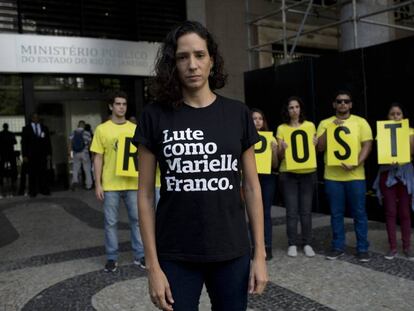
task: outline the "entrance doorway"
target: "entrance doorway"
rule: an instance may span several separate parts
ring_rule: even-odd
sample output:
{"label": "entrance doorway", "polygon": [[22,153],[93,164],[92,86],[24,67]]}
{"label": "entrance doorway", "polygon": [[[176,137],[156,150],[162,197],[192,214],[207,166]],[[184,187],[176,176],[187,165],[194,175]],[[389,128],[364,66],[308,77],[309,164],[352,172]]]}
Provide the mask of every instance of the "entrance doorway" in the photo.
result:
{"label": "entrance doorway", "polygon": [[82,120],[91,125],[92,132],[102,121],[106,120],[106,103],[102,100],[77,99],[71,100],[59,96],[59,102],[46,102],[41,93],[36,95],[37,102],[37,110],[44,124],[49,128],[52,147],[52,160],[50,164],[50,173],[51,185],[54,185],[55,190],[69,189],[72,171],[72,160],[70,156],[71,147],[69,138],[71,134],[77,127],[79,121]]}
{"label": "entrance doorway", "polygon": [[70,145],[69,138],[71,134],[77,127],[80,119],[91,125],[92,133],[100,123],[107,120],[109,112],[108,105],[108,96],[112,91],[121,89],[128,94],[128,113],[127,117],[136,115],[143,105],[145,100],[144,93],[144,78],[136,77],[119,77],[86,75],[82,76],[33,75],[27,84],[33,86],[24,90],[33,96],[27,96],[29,111],[37,111],[45,124],[49,129],[51,135],[52,151],[52,160],[50,164],[51,178],[54,181],[50,183],[52,190],[59,190],[68,189],[71,181],[71,172]]}

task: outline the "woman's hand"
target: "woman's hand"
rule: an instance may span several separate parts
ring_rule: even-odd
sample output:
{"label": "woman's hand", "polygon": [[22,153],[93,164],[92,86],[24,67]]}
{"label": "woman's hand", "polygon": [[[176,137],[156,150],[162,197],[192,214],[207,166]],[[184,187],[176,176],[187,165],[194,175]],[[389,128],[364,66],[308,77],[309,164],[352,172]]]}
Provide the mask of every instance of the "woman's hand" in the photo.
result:
{"label": "woman's hand", "polygon": [[156,307],[162,310],[172,311],[173,309],[172,305],[174,302],[171,291],[169,283],[163,271],[159,268],[152,270],[150,269],[148,272],[149,292],[151,300]]}
{"label": "woman's hand", "polygon": [[277,153],[277,143],[275,141],[271,141],[271,148],[273,153]]}
{"label": "woman's hand", "polygon": [[262,294],[265,288],[268,281],[268,277],[266,264],[265,262],[265,258],[264,255],[262,259],[262,257],[258,258],[254,258],[251,264],[249,280],[249,288],[248,292],[251,294]]}
{"label": "woman's hand", "polygon": [[318,139],[315,133],[313,137],[313,143],[315,147],[318,143]]}
{"label": "woman's hand", "polygon": [[280,141],[281,151],[284,152],[288,147],[287,143],[282,139]]}

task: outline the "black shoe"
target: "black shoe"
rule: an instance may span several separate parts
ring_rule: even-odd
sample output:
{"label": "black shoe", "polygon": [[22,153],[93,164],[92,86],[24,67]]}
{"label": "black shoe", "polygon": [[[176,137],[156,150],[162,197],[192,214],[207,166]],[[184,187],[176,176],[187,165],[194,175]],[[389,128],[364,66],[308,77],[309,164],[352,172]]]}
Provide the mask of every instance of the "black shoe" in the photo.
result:
{"label": "black shoe", "polygon": [[115,260],[108,260],[105,266],[104,271],[107,272],[116,272],[118,264],[117,263]]}
{"label": "black shoe", "polygon": [[326,254],[325,258],[329,260],[335,260],[340,257],[344,255],[344,251],[342,250],[337,249],[333,249],[329,251]]}
{"label": "black shoe", "polygon": [[142,268],[142,269],[146,269],[145,261],[145,257],[141,257],[143,258],[136,258],[133,263],[138,266]]}
{"label": "black shoe", "polygon": [[367,252],[358,252],[356,258],[357,256],[358,261],[363,262],[369,262],[371,258],[370,257],[369,253]]}

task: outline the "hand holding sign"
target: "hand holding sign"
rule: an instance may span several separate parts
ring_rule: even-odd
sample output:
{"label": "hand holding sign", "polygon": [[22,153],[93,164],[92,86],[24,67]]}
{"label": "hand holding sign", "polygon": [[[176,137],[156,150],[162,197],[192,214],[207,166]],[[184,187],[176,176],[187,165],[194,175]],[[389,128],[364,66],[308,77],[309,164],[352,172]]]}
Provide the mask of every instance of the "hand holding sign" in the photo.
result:
{"label": "hand holding sign", "polygon": [[347,171],[351,171],[357,167],[357,165],[348,165],[344,163],[341,164],[341,165],[343,169],[345,169]]}
{"label": "hand holding sign", "polygon": [[313,143],[315,147],[318,143],[318,139],[316,133],[315,133],[313,137]]}
{"label": "hand holding sign", "polygon": [[345,122],[344,121],[343,119],[336,118],[338,119],[336,119],[332,122],[336,125],[341,125]]}
{"label": "hand holding sign", "polygon": [[288,147],[287,143],[282,139],[280,141],[281,149],[284,153],[285,151]]}
{"label": "hand holding sign", "polygon": [[337,119],[327,127],[327,166],[341,166],[347,170],[351,170],[356,166],[358,165],[358,126],[352,122],[345,123],[343,120]]}

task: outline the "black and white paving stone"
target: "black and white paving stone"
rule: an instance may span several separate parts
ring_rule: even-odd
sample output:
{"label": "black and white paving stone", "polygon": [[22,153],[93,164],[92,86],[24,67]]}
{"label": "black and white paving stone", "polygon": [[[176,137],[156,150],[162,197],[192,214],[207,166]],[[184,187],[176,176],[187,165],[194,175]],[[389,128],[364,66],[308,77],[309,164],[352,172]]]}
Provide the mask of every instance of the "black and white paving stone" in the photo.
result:
{"label": "black and white paving stone", "polygon": [[[103,216],[100,205],[94,198],[92,192],[80,191],[56,193],[51,197],[32,200],[26,198],[0,199],[0,311],[27,310],[156,310],[148,298],[146,272],[132,264],[126,212],[122,209],[119,227],[120,253],[120,268],[117,273],[109,274],[102,271],[105,260],[103,244]],[[328,216],[314,214],[314,247],[317,254],[314,258],[306,258],[301,251],[297,258],[286,257],[287,242],[283,208],[275,208],[273,212],[274,238],[274,259],[268,263],[270,282],[263,296],[250,296],[248,310],[414,310],[414,263],[400,256],[391,261],[385,260],[382,255],[387,251],[385,224],[371,222],[369,226],[372,260],[368,263],[359,263],[354,256],[355,239],[351,220],[346,220],[347,242],[347,255],[335,261],[324,260],[324,252],[329,249],[331,232]],[[210,310],[208,298],[204,290],[200,303],[200,310]]]}

